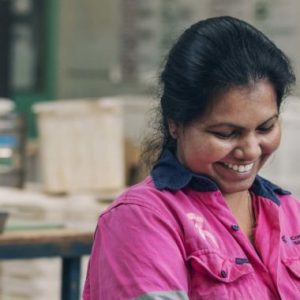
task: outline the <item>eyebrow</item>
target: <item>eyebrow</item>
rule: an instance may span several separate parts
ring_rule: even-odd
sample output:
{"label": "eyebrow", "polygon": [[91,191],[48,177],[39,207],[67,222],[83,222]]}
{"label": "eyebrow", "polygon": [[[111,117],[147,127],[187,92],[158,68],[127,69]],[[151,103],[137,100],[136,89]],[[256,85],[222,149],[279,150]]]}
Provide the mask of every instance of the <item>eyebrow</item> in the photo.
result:
{"label": "eyebrow", "polygon": [[[207,129],[212,130],[210,129],[214,129],[218,127],[229,127],[234,128],[241,129],[244,127],[234,124],[235,123],[226,122],[222,122],[224,123],[219,123],[208,126]],[[265,121],[261,123],[258,127],[262,126],[274,119],[278,119],[280,115],[276,114],[274,115]]]}

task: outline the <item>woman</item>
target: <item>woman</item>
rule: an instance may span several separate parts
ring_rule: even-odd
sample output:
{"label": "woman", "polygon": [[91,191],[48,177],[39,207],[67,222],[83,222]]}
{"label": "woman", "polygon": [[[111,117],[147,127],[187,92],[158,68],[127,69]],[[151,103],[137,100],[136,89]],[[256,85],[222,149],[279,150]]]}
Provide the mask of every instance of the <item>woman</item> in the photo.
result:
{"label": "woman", "polygon": [[300,299],[300,204],[286,191],[257,175],[262,166],[279,145],[281,133],[279,114],[282,101],[289,91],[295,79],[288,59],[268,38],[247,23],[231,17],[217,17],[198,22],[185,31],[171,50],[161,77],[162,87],[161,108],[162,139],[160,144],[153,141],[149,149],[155,150],[158,154],[150,175],[142,182],[130,188],[119,197],[108,210],[100,216],[95,235],[84,292],[84,299],[148,299],[273,299]]}

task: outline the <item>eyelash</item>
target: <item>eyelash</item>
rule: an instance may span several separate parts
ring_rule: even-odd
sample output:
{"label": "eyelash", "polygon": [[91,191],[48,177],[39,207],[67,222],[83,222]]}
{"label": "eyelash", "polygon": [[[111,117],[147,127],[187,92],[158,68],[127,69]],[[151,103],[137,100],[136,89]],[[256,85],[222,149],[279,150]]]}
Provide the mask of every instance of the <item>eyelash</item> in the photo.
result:
{"label": "eyelash", "polygon": [[223,139],[228,139],[234,136],[235,134],[236,136],[236,132],[232,131],[234,132],[226,133],[216,132],[212,132],[212,134],[213,134],[217,137]]}
{"label": "eyelash", "polygon": [[272,126],[266,127],[261,127],[256,130],[263,133],[268,133],[269,132],[274,128],[275,124],[270,125]]}
{"label": "eyelash", "polygon": [[[239,134],[239,132],[237,131],[233,131],[229,133],[215,132],[210,132],[219,138],[224,139],[229,139]],[[274,128],[275,124],[270,125],[272,126],[266,127],[258,127],[257,130],[259,132],[262,134],[266,134],[270,132]]]}

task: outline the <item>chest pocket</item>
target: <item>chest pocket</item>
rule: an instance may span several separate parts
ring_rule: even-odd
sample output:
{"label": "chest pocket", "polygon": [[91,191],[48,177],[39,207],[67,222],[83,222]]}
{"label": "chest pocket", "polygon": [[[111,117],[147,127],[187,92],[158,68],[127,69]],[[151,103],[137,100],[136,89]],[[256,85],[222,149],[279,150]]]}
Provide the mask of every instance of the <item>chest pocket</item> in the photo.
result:
{"label": "chest pocket", "polygon": [[297,287],[298,289],[298,294],[300,290],[300,257],[296,257],[298,258],[283,258],[282,261],[283,264],[286,268],[287,269],[290,276],[290,277]]}
{"label": "chest pocket", "polygon": [[211,250],[200,250],[193,253],[188,258],[188,262],[190,269],[191,278],[190,291],[190,300],[212,300],[216,299],[221,300],[230,299],[267,299],[263,298],[265,294],[255,279],[255,274],[252,267],[249,263],[237,264],[235,259],[231,259]]}
{"label": "chest pocket", "polygon": [[283,262],[284,264],[288,269],[296,278],[300,279],[300,258],[292,258],[288,259],[283,259]]}

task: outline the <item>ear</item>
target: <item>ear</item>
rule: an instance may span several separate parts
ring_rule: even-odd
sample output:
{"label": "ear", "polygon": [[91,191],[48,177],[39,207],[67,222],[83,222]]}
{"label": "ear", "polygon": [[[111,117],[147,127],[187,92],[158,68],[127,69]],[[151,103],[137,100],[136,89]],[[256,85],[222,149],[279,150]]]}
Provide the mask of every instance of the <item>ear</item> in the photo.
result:
{"label": "ear", "polygon": [[176,139],[177,138],[178,130],[178,126],[174,120],[168,119],[168,126],[169,132],[173,139]]}

